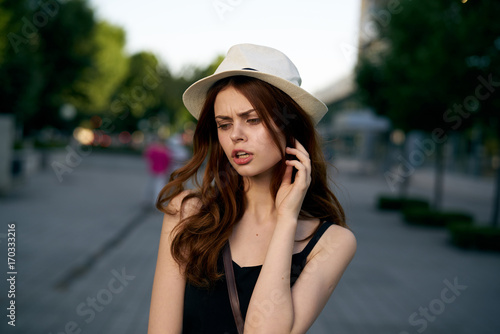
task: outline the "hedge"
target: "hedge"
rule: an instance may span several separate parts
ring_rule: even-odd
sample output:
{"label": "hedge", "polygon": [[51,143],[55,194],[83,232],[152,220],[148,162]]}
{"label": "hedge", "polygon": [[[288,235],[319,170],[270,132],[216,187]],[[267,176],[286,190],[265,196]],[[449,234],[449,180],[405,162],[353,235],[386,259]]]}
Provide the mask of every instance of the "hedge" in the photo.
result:
{"label": "hedge", "polygon": [[409,223],[419,225],[439,227],[444,227],[449,224],[456,223],[461,223],[472,224],[473,220],[473,216],[471,214],[463,212],[455,212],[453,211],[445,212],[434,210],[427,208],[419,208],[411,207],[403,210],[404,220]]}
{"label": "hedge", "polygon": [[461,223],[455,223],[448,226],[451,235],[452,243],[459,247],[483,250],[500,251],[500,228],[488,226],[478,226],[473,224]]}

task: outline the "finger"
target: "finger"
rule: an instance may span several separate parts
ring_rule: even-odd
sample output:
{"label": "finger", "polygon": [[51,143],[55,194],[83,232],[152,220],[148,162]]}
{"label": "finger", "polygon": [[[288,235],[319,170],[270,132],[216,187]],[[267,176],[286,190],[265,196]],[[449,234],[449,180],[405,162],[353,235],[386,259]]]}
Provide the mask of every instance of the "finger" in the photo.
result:
{"label": "finger", "polygon": [[293,170],[293,166],[291,166],[287,164],[287,166],[285,170],[285,172],[282,179],[282,185],[287,185],[291,184],[292,174]]}
{"label": "finger", "polygon": [[286,147],[286,153],[292,154],[297,156],[298,158],[300,154],[304,159],[302,160],[308,160],[310,159],[309,155],[306,151],[302,151],[302,150],[296,148]]}
{"label": "finger", "polygon": [[299,150],[304,153],[308,158],[309,156],[309,154],[304,146],[296,139],[295,140],[295,148]]}
{"label": "finger", "polygon": [[301,161],[297,160],[286,160],[286,164],[290,166],[294,166],[295,167],[299,170],[306,170],[306,168],[304,164]]}
{"label": "finger", "polygon": [[300,161],[294,160],[287,160],[286,163],[288,166],[292,166],[296,168],[298,171],[296,175],[295,181],[297,181],[297,178],[301,178],[308,184],[311,178],[310,174],[307,168]]}
{"label": "finger", "polygon": [[299,160],[302,163],[308,168],[310,169],[311,163],[309,156],[307,155],[303,152],[297,149],[287,147],[285,151],[289,154],[295,155]]}

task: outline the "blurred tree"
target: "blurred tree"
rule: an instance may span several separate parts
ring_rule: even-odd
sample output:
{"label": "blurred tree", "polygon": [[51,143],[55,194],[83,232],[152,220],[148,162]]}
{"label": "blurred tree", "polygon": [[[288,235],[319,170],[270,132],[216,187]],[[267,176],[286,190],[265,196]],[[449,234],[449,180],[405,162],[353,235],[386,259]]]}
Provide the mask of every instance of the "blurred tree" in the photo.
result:
{"label": "blurred tree", "polygon": [[[184,90],[193,82],[213,72],[223,58],[218,58],[206,67],[191,67],[181,75],[174,76],[151,52],[140,52],[130,56],[124,55],[125,34],[122,29],[105,22],[97,23],[87,0],[54,1],[0,0],[0,33],[8,38],[0,40],[0,97],[3,102],[0,112],[16,114],[17,124],[24,128],[24,136],[35,135],[37,131],[45,127],[52,127],[69,130],[93,113],[108,117],[108,131],[136,130],[139,118],[161,116],[160,119],[178,130],[182,128],[184,123],[193,119],[183,105],[181,97]],[[62,111],[72,112],[77,108],[77,117],[72,121],[63,118]]]}
{"label": "blurred tree", "polygon": [[154,54],[146,52],[140,52],[131,56],[127,75],[113,96],[107,116],[114,124],[110,127],[115,131],[135,131],[141,118],[147,119],[152,123],[149,131],[157,131],[159,126],[168,127],[170,133],[183,131],[185,123],[195,121],[182,103],[182,93],[194,82],[213,73],[224,57],[218,57],[206,67],[189,66],[181,75],[174,76],[164,64],[160,63]]}
{"label": "blurred tree", "polygon": [[62,129],[66,127],[65,121],[60,116],[60,107],[67,102],[67,90],[84,75],[87,68],[93,66],[94,56],[98,49],[96,43],[91,43],[96,26],[96,22],[93,11],[86,0],[72,0],[60,3],[56,2],[58,7],[53,16],[49,18],[47,24],[39,29],[40,41],[39,51],[43,58],[42,63],[43,76],[45,81],[39,101],[39,110],[29,124],[31,128],[37,129],[44,125],[49,124],[54,127]]}
{"label": "blurred tree", "polygon": [[161,97],[163,93],[161,89],[162,76],[163,68],[155,55],[149,52],[140,52],[130,56],[127,70],[125,76],[113,94],[111,102],[107,111],[110,117],[114,117],[114,122],[117,129],[132,131],[136,129],[137,125],[137,121],[148,113],[155,112],[161,109],[162,105]]}
{"label": "blurred tree", "polygon": [[92,65],[84,68],[80,76],[73,83],[69,88],[64,89],[63,94],[63,99],[67,102],[72,104],[79,110],[89,114],[96,114],[101,113],[109,108],[112,96],[127,74],[129,67],[129,59],[124,52],[125,40],[125,33],[123,29],[112,25],[106,22],[99,22],[96,26],[91,38],[87,43],[95,45],[95,53],[92,54]]}
{"label": "blurred tree", "polygon": [[223,56],[217,56],[211,63],[204,67],[188,66],[190,67],[184,69],[183,73],[177,77],[173,77],[170,72],[166,70],[162,72],[162,86],[164,109],[171,111],[170,120],[173,127],[173,131],[177,131],[181,130],[186,122],[191,122],[195,120],[187,110],[184,105],[181,98],[184,91],[193,83],[200,79],[213,74],[224,58]]}
{"label": "blurred tree", "polygon": [[0,16],[0,33],[7,38],[9,45],[0,44],[0,80],[2,84],[0,95],[3,105],[2,112],[15,114],[18,124],[24,126],[24,135],[31,135],[36,130],[49,126],[64,128],[65,124],[59,114],[61,106],[65,103],[64,91],[74,83],[82,74],[83,70],[92,64],[92,58],[95,51],[94,44],[89,42],[95,27],[94,15],[86,0],[56,1],[0,0],[2,8]]}
{"label": "blurred tree", "polygon": [[441,203],[443,172],[443,145],[451,131],[462,131],[474,124],[484,127],[494,126],[496,134],[500,133],[498,89],[500,85],[500,2],[484,0],[467,1],[449,0],[435,1],[431,0],[411,1],[401,1],[400,7],[388,14],[383,22],[379,20],[379,36],[361,50],[355,73],[361,99],[374,108],[377,113],[388,116],[396,127],[407,131],[415,129],[431,133],[432,142],[428,142],[427,156],[435,150],[436,168],[436,180],[434,204],[438,208]]}
{"label": "blurred tree", "polygon": [[0,33],[3,37],[0,41],[0,87],[1,113],[14,114],[19,127],[37,112],[37,102],[43,86],[43,76],[41,68],[41,56],[37,52],[40,40],[38,35],[33,29],[33,24],[28,18],[33,17],[34,11],[29,9],[27,0],[0,0]]}

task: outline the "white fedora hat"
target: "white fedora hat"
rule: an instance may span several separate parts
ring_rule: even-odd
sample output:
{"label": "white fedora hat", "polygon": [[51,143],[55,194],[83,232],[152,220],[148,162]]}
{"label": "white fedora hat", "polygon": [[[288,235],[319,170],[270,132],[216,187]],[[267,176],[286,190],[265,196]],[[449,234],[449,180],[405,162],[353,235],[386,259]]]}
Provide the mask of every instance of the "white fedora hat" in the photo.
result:
{"label": "white fedora hat", "polygon": [[238,44],[230,48],[226,57],[219,66],[213,75],[209,76],[198,81],[191,85],[183,94],[183,100],[184,104],[190,113],[197,119],[198,119],[205,101],[208,90],[217,81],[224,78],[241,75],[256,78],[266,82],[278,88],[287,94],[311,116],[316,125],[328,110],[324,103],[300,87],[301,82],[301,78],[296,67],[286,55],[275,49],[264,46],[249,44]]}

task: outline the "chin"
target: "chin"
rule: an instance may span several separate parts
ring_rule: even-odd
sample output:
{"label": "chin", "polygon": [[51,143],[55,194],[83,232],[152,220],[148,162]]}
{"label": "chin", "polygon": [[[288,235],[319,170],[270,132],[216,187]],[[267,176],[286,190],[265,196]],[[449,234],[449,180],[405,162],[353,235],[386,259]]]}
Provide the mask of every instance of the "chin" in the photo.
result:
{"label": "chin", "polygon": [[249,165],[232,165],[233,167],[240,176],[245,177],[256,177],[264,174],[271,173],[276,166],[278,165],[276,164],[275,164],[271,166],[267,166],[263,168]]}
{"label": "chin", "polygon": [[232,165],[232,166],[239,175],[245,177],[251,177],[259,174],[258,172],[254,172],[256,171],[251,168],[248,168],[248,166]]}

